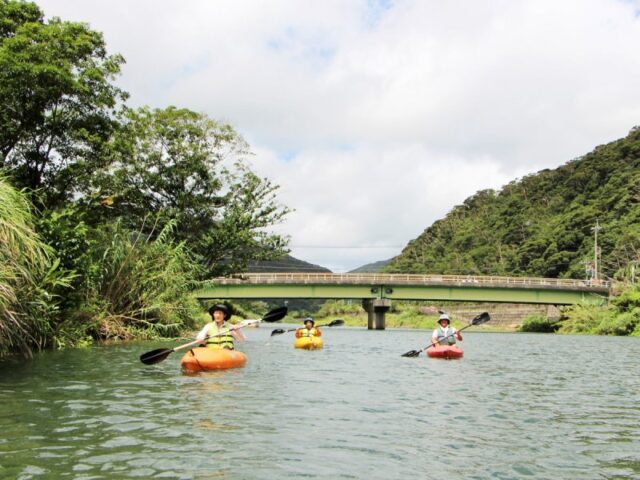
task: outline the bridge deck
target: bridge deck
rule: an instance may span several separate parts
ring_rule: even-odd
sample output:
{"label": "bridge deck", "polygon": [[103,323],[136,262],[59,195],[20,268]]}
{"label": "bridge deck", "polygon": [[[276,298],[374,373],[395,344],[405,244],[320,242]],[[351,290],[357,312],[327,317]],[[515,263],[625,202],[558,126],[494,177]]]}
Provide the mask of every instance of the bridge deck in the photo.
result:
{"label": "bridge deck", "polygon": [[210,280],[211,284],[226,285],[254,284],[259,285],[294,285],[317,284],[340,285],[400,285],[423,286],[447,286],[517,288],[552,289],[589,292],[601,294],[609,294],[610,282],[572,279],[561,279],[526,277],[481,276],[471,275],[441,275],[433,274],[429,275],[409,274],[361,274],[303,273],[247,273],[228,277],[223,277]]}
{"label": "bridge deck", "polygon": [[369,329],[385,329],[384,315],[392,300],[408,300],[509,303],[566,305],[582,302],[607,303],[610,286],[608,282],[591,282],[582,280],[518,277],[396,274],[342,274],[320,273],[251,273],[209,280],[195,295],[198,299],[233,298],[243,299],[258,298],[288,299],[299,298],[336,299],[361,299],[369,314]]}

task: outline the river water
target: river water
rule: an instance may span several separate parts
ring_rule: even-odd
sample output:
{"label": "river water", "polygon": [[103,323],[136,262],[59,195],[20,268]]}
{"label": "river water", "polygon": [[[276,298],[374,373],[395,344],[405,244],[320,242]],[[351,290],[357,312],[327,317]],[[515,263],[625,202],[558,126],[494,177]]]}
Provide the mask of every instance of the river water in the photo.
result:
{"label": "river water", "polygon": [[424,357],[404,358],[401,353],[427,345],[429,332],[333,328],[324,330],[325,349],[317,351],[294,350],[292,333],[270,337],[271,326],[247,330],[248,341],[239,347],[250,357],[246,368],[184,376],[178,367],[182,352],[173,353],[163,362],[149,367],[138,362],[139,354],[155,348],[176,346],[184,341],[106,346],[39,354],[34,360],[0,363],[0,479],[101,479],[134,478],[196,479],[270,479],[297,478],[348,479],[617,479],[640,478],[640,339],[517,334],[464,333],[464,359],[448,361]]}

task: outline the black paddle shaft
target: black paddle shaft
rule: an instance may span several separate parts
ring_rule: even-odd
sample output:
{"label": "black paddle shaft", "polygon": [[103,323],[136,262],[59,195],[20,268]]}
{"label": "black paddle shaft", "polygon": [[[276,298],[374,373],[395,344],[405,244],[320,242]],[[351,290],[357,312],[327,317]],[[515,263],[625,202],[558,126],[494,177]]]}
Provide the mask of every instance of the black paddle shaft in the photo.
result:
{"label": "black paddle shaft", "polygon": [[[463,330],[472,326],[477,325],[483,324],[489,321],[491,317],[488,312],[483,312],[474,318],[470,324],[458,330],[458,333]],[[418,350],[412,350],[405,353],[400,356],[404,357],[417,357],[421,352],[426,350],[434,346],[433,343],[422,349]],[[445,339],[457,335],[455,334],[448,335]]]}
{"label": "black paddle shaft", "polygon": [[[329,327],[340,326],[344,324],[344,320],[340,319],[336,319],[328,324],[320,325],[316,326],[319,328]],[[293,331],[298,330],[299,327],[291,329],[289,329],[283,330],[285,329],[274,329],[271,334],[271,336],[279,335],[282,334]]]}

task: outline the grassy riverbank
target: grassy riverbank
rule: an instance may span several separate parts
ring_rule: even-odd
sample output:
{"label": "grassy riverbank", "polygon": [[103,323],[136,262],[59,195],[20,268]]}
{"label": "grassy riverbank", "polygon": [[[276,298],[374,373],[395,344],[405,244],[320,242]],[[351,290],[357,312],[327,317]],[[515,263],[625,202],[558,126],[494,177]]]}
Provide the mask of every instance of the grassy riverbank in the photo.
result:
{"label": "grassy riverbank", "polygon": [[[436,328],[439,315],[436,306],[426,306],[422,303],[416,302],[395,302],[385,316],[385,328],[399,328],[429,330]],[[326,324],[338,318],[343,319],[346,327],[368,327],[368,316],[359,303],[350,303],[343,301],[334,302],[326,302],[316,314],[312,315],[317,324]],[[472,328],[482,331],[505,332],[512,332],[516,330],[518,325],[488,322],[490,323]],[[472,317],[485,310],[478,308],[476,313],[467,317],[467,315],[456,315],[449,312],[453,327],[459,329],[469,325]],[[292,311],[285,321],[293,323],[302,323],[302,319],[307,316],[307,312]],[[469,306],[472,311],[474,306]]]}
{"label": "grassy riverbank", "polygon": [[[631,336],[640,336],[640,286],[634,284],[620,290],[617,296],[611,298],[608,305],[581,304],[562,307],[551,312],[511,312],[520,309],[517,305],[512,307],[496,304],[447,304],[439,303],[437,307],[419,302],[394,302],[385,316],[386,328],[432,329],[437,328],[438,308],[446,310],[452,320],[452,325],[459,329],[468,325],[477,314],[486,311],[492,316],[492,320],[485,324],[473,327],[474,331],[495,332],[541,332],[567,334]],[[337,318],[344,318],[346,326],[367,327],[368,317],[358,302],[328,301],[313,316],[317,324],[327,323]],[[300,321],[308,313],[292,311],[288,318],[290,322]]]}
{"label": "grassy riverbank", "polygon": [[[438,315],[422,315],[418,314],[414,315],[403,313],[402,314],[390,313],[385,316],[385,325],[387,329],[399,328],[404,329],[431,330],[437,327]],[[367,327],[368,323],[368,317],[366,313],[355,315],[351,314],[344,316],[314,316],[315,324],[321,324],[328,323],[337,318],[345,320],[345,326],[350,327]],[[484,324],[484,325],[471,327],[475,330],[490,332],[512,332],[517,330],[513,326]],[[453,318],[451,325],[456,328],[460,329],[470,324],[463,319]]]}

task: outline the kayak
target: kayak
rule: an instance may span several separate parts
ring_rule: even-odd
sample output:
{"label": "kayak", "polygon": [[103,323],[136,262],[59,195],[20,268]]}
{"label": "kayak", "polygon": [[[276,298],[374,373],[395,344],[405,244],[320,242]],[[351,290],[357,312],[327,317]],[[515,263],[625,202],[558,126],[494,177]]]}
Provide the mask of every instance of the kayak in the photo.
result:
{"label": "kayak", "polygon": [[463,350],[458,347],[454,345],[449,345],[445,346],[441,345],[439,346],[431,347],[426,350],[427,354],[430,358],[439,358],[452,359],[461,358],[463,355]]}
{"label": "kayak", "polygon": [[323,348],[323,340],[319,337],[313,336],[311,337],[304,337],[296,338],[294,345],[295,348],[311,350],[315,349],[319,349]]}
{"label": "kayak", "polygon": [[224,349],[214,349],[206,347],[197,347],[188,351],[183,357],[181,361],[182,369],[186,371],[195,372],[243,367],[247,360],[246,355],[240,351]]}

